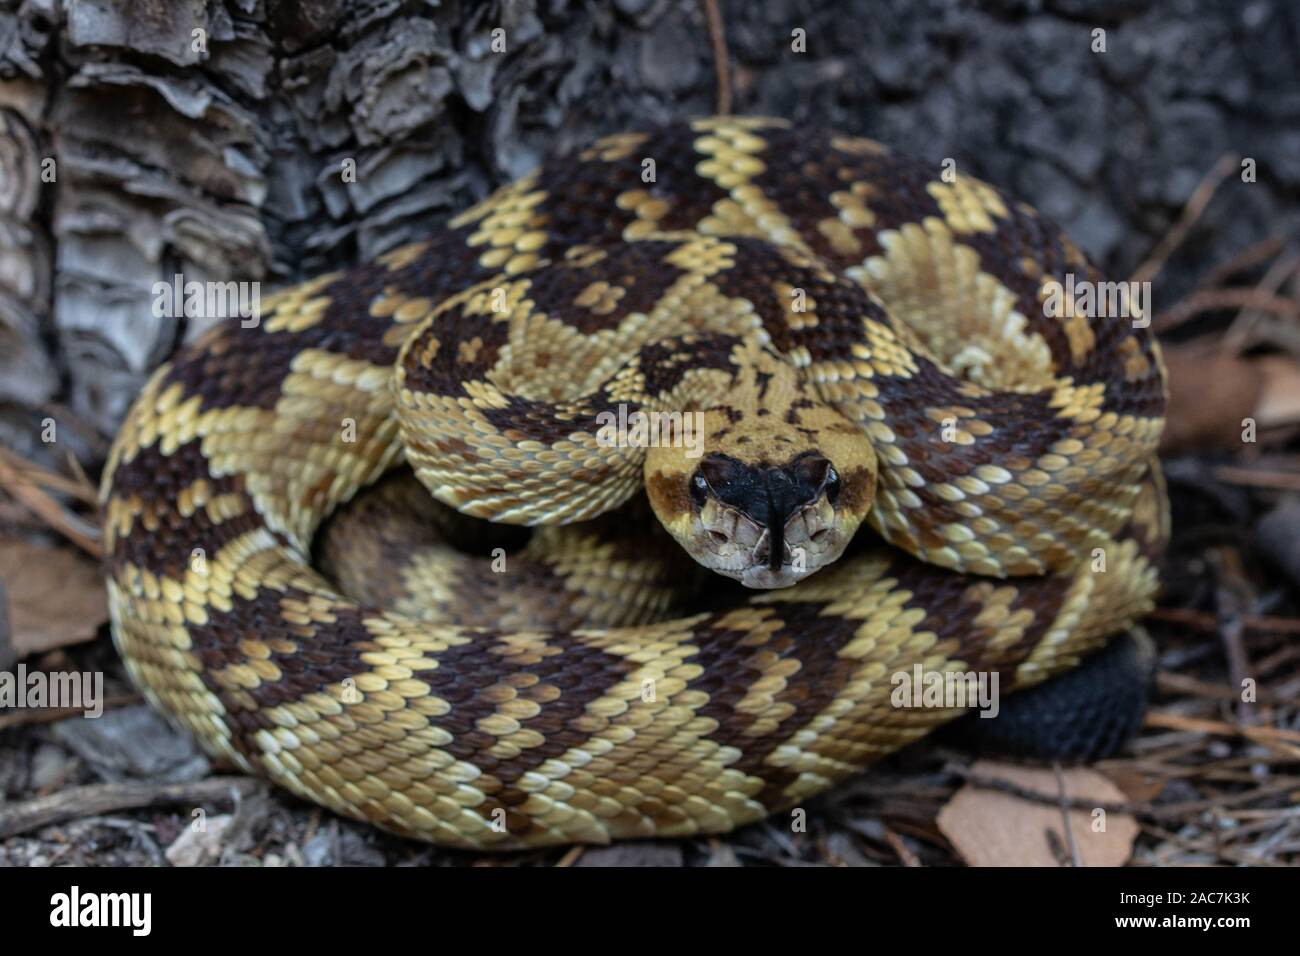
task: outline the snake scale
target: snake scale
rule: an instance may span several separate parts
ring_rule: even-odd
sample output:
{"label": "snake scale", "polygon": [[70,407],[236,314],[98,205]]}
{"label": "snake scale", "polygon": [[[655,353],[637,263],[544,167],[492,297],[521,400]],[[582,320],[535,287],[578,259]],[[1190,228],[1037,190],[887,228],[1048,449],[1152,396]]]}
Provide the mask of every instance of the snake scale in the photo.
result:
{"label": "snake scale", "polygon": [[[893,707],[896,673],[996,672],[1005,693],[1071,668],[1151,607],[1167,512],[1154,455],[1166,402],[1161,357],[1144,323],[1043,308],[1053,281],[1101,278],[1074,244],[1027,206],[964,174],[946,177],[873,141],[759,118],[714,118],[607,137],[499,190],[429,239],[268,296],[255,327],[222,322],[153,374],[119,430],[102,485],[109,598],[116,645],[147,699],[219,756],[334,811],[406,835],[457,847],[494,849],[722,832],[794,806],[961,714],[957,707]],[[659,446],[601,440],[598,425],[613,410],[680,415]],[[412,498],[482,520],[467,551],[434,541]],[[711,572],[694,613],[673,598],[684,551]],[[702,456],[684,442],[687,421],[699,421]],[[353,513],[352,530],[320,532]]]}

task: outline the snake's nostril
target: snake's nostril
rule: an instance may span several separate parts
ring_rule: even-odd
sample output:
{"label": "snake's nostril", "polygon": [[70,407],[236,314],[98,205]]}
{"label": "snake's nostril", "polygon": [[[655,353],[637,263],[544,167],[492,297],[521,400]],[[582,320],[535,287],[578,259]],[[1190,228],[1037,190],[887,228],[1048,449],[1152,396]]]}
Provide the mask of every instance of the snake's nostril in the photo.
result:
{"label": "snake's nostril", "polygon": [[710,540],[716,545],[724,545],[728,543],[730,539],[728,535],[719,531],[714,530],[709,532]]}

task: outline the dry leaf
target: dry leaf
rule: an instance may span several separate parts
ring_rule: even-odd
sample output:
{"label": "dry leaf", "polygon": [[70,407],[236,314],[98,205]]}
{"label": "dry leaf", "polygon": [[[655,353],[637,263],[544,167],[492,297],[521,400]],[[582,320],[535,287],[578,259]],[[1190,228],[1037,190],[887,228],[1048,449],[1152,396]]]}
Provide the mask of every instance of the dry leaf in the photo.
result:
{"label": "dry leaf", "polygon": [[1165,775],[1155,774],[1140,770],[1126,762],[1114,761],[1106,766],[1101,772],[1124,792],[1127,803],[1148,803],[1156,799],[1163,791],[1170,779]]}
{"label": "dry leaf", "polygon": [[174,867],[187,867],[206,866],[216,863],[220,858],[226,835],[233,820],[233,815],[227,814],[211,817],[203,816],[201,825],[190,824],[165,851],[165,856]]}
{"label": "dry leaf", "polygon": [[[944,806],[937,819],[938,827],[970,866],[1068,866],[1070,841],[1065,832],[1065,815],[1058,804],[1034,802],[1002,791],[981,788],[968,783]],[[1119,866],[1128,860],[1139,828],[1131,815],[1074,809],[1068,811],[1070,831],[1083,866]],[[981,760],[971,770],[978,776],[998,779],[1058,801],[1060,789],[1056,771]],[[1123,803],[1126,796],[1102,774],[1087,768],[1072,768],[1060,774],[1067,797],[1099,804]]]}
{"label": "dry leaf", "polygon": [[1164,349],[1169,385],[1169,400],[1160,451],[1163,455],[1185,450],[1221,447],[1241,447],[1242,419],[1254,413],[1262,389],[1260,378],[1250,361],[1218,352],[1206,355],[1195,346],[1167,345]]}
{"label": "dry leaf", "polygon": [[1169,376],[1170,397],[1161,449],[1163,454],[1200,449],[1217,448],[1242,449],[1243,419],[1253,419],[1258,430],[1298,424],[1300,420],[1300,364],[1283,357],[1244,358],[1221,352],[1204,354],[1200,346],[1192,345],[1166,345],[1164,354]]}
{"label": "dry leaf", "polygon": [[7,600],[13,648],[18,658],[93,639],[101,625],[108,620],[104,584],[97,564],[74,549],[41,545],[15,538],[0,538],[0,577]]}
{"label": "dry leaf", "polygon": [[1260,429],[1300,423],[1300,366],[1292,359],[1279,356],[1269,356],[1255,360],[1252,364],[1258,369],[1263,385],[1253,413]]}

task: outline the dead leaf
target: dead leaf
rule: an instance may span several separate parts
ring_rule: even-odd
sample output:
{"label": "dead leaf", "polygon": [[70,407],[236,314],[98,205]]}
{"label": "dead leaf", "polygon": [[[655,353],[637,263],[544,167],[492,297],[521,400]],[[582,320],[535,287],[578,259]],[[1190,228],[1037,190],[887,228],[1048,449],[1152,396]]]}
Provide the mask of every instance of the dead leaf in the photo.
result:
{"label": "dead leaf", "polygon": [[99,628],[108,618],[104,584],[97,564],[72,548],[46,546],[19,539],[0,537],[0,577],[7,599],[13,648],[18,658],[93,639]]}
{"label": "dead leaf", "polygon": [[1206,356],[1200,349],[1188,346],[1169,345],[1163,350],[1169,380],[1169,400],[1160,451],[1164,454],[1190,449],[1217,447],[1241,447],[1242,419],[1253,414],[1262,389],[1260,379],[1249,361],[1219,351]]}
{"label": "dead leaf", "polygon": [[1126,762],[1115,761],[1100,769],[1106,777],[1124,792],[1127,803],[1149,803],[1161,794],[1169,781],[1167,776],[1142,771]]}
{"label": "dead leaf", "polygon": [[1262,379],[1262,389],[1255,408],[1255,417],[1260,428],[1267,428],[1300,423],[1300,364],[1289,358],[1278,356],[1266,356],[1253,362]]}
{"label": "dead leaf", "polygon": [[219,860],[225,843],[225,836],[233,820],[233,815],[226,814],[212,817],[201,816],[183,830],[165,852],[166,859],[175,867],[191,867],[211,865]]}
{"label": "dead leaf", "polygon": [[1201,346],[1193,343],[1188,345],[1166,345],[1164,355],[1169,375],[1170,395],[1161,447],[1162,454],[1209,448],[1242,449],[1244,420],[1253,419],[1257,430],[1300,424],[1300,364],[1291,359],[1279,356],[1244,358],[1220,351],[1205,354]]}
{"label": "dead leaf", "polygon": [[[1035,802],[1001,791],[967,784],[941,810],[936,824],[970,866],[1061,866],[1063,852],[1067,863],[1070,841],[1065,832],[1065,815],[1057,804]],[[1084,866],[1120,866],[1129,859],[1139,826],[1131,815],[1072,809],[1068,813],[1070,832]],[[1054,802],[1060,799],[1056,771],[981,760],[970,769],[978,776],[997,779],[1046,796]],[[1087,768],[1070,768],[1061,774],[1066,797],[1102,804],[1123,803],[1126,796],[1102,774]]]}

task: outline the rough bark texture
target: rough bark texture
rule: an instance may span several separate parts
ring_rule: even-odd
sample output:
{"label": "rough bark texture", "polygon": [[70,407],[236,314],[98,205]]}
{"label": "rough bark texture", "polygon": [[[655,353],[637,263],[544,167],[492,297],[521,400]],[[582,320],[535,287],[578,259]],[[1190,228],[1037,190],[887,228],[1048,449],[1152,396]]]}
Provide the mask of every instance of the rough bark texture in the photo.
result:
{"label": "rough bark texture", "polygon": [[[396,0],[5,0],[0,3],[0,442],[40,458],[42,420],[55,418],[80,458],[93,462],[148,370],[198,331],[196,322],[153,317],[151,287],[159,279],[260,279],[272,284],[369,257],[428,231],[500,182],[524,172],[549,150],[612,131],[712,111],[716,86],[704,14],[695,0],[420,2]],[[845,2],[723,2],[738,112],[769,113],[861,132],[1006,186],[1059,221],[1119,278],[1159,239],[1215,158],[1228,151],[1256,160],[1257,181],[1226,186],[1155,290],[1157,308],[1183,293],[1200,268],[1265,235],[1297,232],[1300,171],[1300,9],[1288,1],[1152,0],[865,0]],[[356,162],[355,184],[340,175],[347,160]],[[1106,52],[1093,51],[1101,28]]]}
{"label": "rough bark texture", "polygon": [[[716,94],[711,49],[699,0],[363,0],[0,0],[0,444],[65,473],[68,450],[91,472],[143,377],[204,323],[153,316],[152,284],[181,272],[187,279],[287,281],[372,256],[427,231],[548,152],[608,132],[712,112]],[[735,113],[769,113],[859,132],[1003,185],[1055,218],[1118,279],[1128,276],[1171,227],[1204,174],[1226,153],[1255,160],[1255,182],[1230,174],[1153,286],[1157,313],[1181,299],[1233,253],[1268,235],[1295,242],[1300,226],[1300,10],[1293,0],[718,0],[727,29]],[[1272,473],[1216,467],[1226,450],[1240,466],[1258,454],[1257,445],[1235,447],[1239,413],[1218,396],[1261,368],[1235,354],[1250,335],[1229,348],[1237,379],[1201,389],[1202,373],[1181,374],[1200,405],[1225,406],[1231,429],[1214,458],[1169,461],[1177,534],[1165,567],[1165,606],[1150,623],[1161,645],[1160,699],[1134,759],[1112,769],[1148,818],[1134,856],[1138,864],[1294,862],[1294,735],[1300,682],[1293,652],[1300,605],[1262,553],[1300,581],[1278,542],[1298,538],[1279,490],[1295,489],[1296,457],[1272,458]],[[648,843],[528,855],[512,862],[592,865],[953,863],[934,820],[969,772],[938,751],[911,749],[819,800],[805,835],[766,823],[720,840]],[[92,798],[124,775],[144,783],[122,807],[210,795],[207,764],[134,697],[108,640],[43,654],[36,665],[108,673],[110,710],[101,720],[53,720],[60,712],[0,714],[0,799],[48,811],[47,793],[68,797],[59,818],[102,812]],[[259,790],[209,829],[224,864],[477,863],[476,858],[414,845]],[[119,811],[0,841],[0,864],[161,864],[189,850],[191,810]],[[1300,355],[1291,251],[1274,245],[1271,289],[1281,293],[1274,334],[1286,356]],[[11,497],[13,481],[0,494],[0,534],[35,535],[52,516]],[[16,574],[0,581],[0,670],[14,666],[6,633],[22,625]],[[11,557],[68,587],[67,577],[9,541]],[[1025,824],[1006,838],[1012,860],[1047,831]],[[1243,672],[1259,679],[1261,711],[1238,701]],[[345,160],[355,163],[356,182],[343,182]],[[1226,722],[1234,709],[1247,731]]]}

